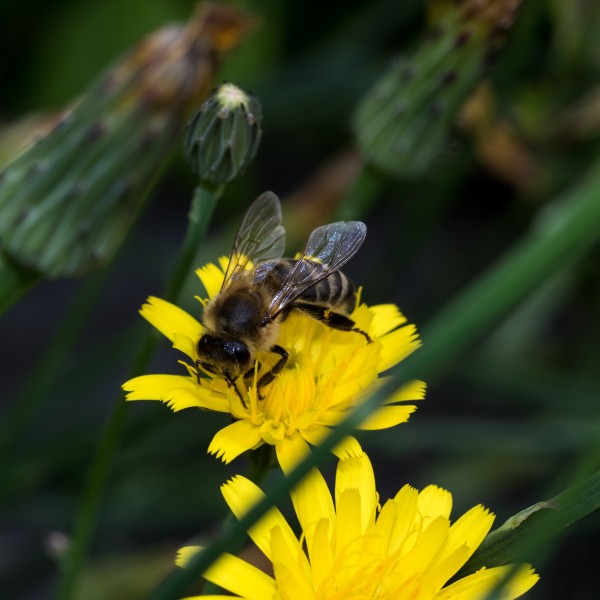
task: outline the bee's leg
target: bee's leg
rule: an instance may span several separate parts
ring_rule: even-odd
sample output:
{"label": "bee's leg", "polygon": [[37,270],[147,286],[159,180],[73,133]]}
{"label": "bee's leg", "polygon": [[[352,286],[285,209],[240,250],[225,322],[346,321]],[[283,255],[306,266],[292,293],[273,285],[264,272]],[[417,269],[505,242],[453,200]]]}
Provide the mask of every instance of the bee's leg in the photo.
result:
{"label": "bee's leg", "polygon": [[229,387],[233,388],[233,389],[245,408],[248,408],[246,403],[237,385],[235,380],[228,375],[226,373],[225,377],[225,381],[226,380]]}
{"label": "bee's leg", "polygon": [[214,375],[218,374],[217,373],[210,365],[209,363],[205,363],[197,359],[196,364],[196,379],[197,383],[200,383],[200,370],[203,369]]}
{"label": "bee's leg", "polygon": [[208,363],[197,360],[196,361],[197,374],[196,372],[197,379],[197,383],[200,383],[200,373],[201,369],[203,369],[215,375],[218,375],[218,372]]}
{"label": "bee's leg", "polygon": [[270,383],[274,380],[276,375],[282,371],[289,357],[289,353],[282,347],[278,345],[274,345],[269,351],[279,354],[281,358],[277,362],[270,371],[262,375],[258,382],[257,387],[258,395],[262,398],[259,390]]}
{"label": "bee's leg", "polygon": [[[214,368],[210,363],[200,361],[196,361],[197,371],[197,382],[200,383],[200,367],[211,373],[218,376],[222,374]],[[234,379],[229,376],[228,374],[224,374],[223,376],[227,383],[230,388],[231,386],[246,409],[247,407],[246,403]]]}
{"label": "bee's leg", "polygon": [[243,376],[244,380],[254,376],[255,370],[256,368],[256,371],[260,371],[261,367],[262,367],[261,363],[257,360],[256,365],[257,366],[253,365]]}
{"label": "bee's leg", "polygon": [[294,308],[301,311],[332,328],[344,331],[351,331],[363,335],[368,343],[372,343],[373,341],[368,333],[357,327],[355,322],[347,316],[341,313],[336,312],[325,306],[315,304],[300,302],[294,302]]}

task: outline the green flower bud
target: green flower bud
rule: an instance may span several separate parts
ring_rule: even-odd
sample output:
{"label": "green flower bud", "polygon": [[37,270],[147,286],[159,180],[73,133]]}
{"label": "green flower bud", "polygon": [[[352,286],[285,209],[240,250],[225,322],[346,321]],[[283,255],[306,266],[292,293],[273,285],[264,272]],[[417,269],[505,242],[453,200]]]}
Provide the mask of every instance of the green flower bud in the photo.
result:
{"label": "green flower bud", "polygon": [[236,86],[226,83],[219,87],[193,116],[187,127],[184,143],[184,152],[191,169],[205,182],[217,185],[227,183],[238,177],[253,159],[256,154],[262,134],[261,124],[262,116],[261,104],[256,96],[245,92]]}
{"label": "green flower bud", "polygon": [[11,265],[49,278],[78,275],[104,264],[111,258],[125,237],[158,175],[176,149],[191,111],[206,98],[214,83],[214,75],[224,54],[241,40],[249,26],[249,18],[236,8],[222,4],[203,3],[196,14],[186,23],[164,27],[150,35],[118,62],[63,116],[49,133],[15,159],[0,175],[0,245]]}
{"label": "green flower bud", "polygon": [[447,137],[465,100],[487,73],[491,60],[496,54],[516,16],[521,0],[464,0],[459,3],[435,3],[434,24],[429,34],[410,56],[397,61],[371,89],[359,104],[354,120],[354,130],[361,153],[368,162],[390,175],[407,177],[422,175],[431,167]]}

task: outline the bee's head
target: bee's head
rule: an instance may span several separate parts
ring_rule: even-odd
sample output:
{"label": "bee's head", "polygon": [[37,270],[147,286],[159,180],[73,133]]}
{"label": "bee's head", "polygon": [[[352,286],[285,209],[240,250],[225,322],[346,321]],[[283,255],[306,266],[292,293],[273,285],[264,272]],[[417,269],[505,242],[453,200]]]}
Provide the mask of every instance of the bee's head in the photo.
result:
{"label": "bee's head", "polygon": [[231,380],[235,380],[241,375],[249,370],[252,364],[252,358],[251,353],[247,345],[240,341],[235,341],[225,340],[209,334],[204,334],[200,339],[197,346],[198,354],[198,363],[205,369],[210,372],[224,377]]}

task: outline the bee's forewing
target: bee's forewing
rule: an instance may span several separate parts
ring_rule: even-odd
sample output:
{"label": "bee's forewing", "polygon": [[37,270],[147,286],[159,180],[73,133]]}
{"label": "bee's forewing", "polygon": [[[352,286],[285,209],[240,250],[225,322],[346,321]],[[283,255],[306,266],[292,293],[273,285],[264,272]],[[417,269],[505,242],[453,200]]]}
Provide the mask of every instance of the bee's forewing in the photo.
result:
{"label": "bee's forewing", "polygon": [[276,195],[270,191],[262,194],[253,202],[246,213],[235,238],[228,266],[223,283],[222,289],[226,287],[229,282],[234,279],[252,263],[268,260],[281,258],[285,248],[285,230],[282,224],[280,201]]}
{"label": "bee's forewing", "polygon": [[289,271],[282,283],[281,289],[274,295],[269,307],[269,314],[274,317],[309,288],[341,268],[358,250],[366,238],[366,224],[356,221],[334,223],[317,228],[312,232],[300,257]]}

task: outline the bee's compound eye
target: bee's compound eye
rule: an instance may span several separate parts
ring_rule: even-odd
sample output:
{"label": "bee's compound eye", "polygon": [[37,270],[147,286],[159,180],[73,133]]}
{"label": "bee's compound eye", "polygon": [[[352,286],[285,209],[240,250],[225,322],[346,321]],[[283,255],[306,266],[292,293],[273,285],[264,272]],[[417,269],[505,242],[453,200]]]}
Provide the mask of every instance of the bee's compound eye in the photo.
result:
{"label": "bee's compound eye", "polygon": [[237,363],[241,365],[245,365],[249,363],[251,359],[249,350],[246,345],[240,342],[227,342],[227,353],[235,359]]}
{"label": "bee's compound eye", "polygon": [[201,355],[206,354],[209,350],[211,346],[210,336],[206,334],[202,336],[198,342],[197,347],[198,353]]}

